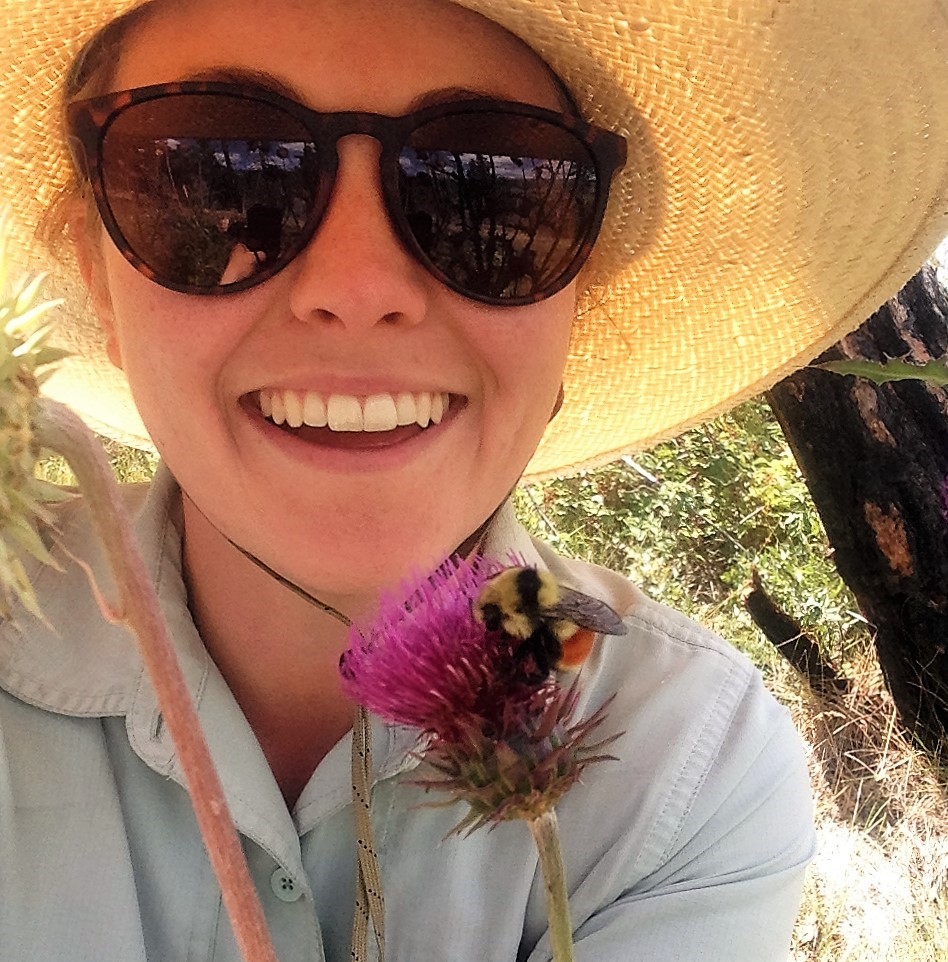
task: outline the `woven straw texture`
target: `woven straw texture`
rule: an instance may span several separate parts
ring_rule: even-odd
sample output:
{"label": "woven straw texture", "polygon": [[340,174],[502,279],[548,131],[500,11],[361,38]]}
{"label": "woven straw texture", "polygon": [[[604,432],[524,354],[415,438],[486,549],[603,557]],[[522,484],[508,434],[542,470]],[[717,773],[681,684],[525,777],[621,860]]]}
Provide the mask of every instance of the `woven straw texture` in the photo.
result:
{"label": "woven straw texture", "polygon": [[[527,471],[532,477],[566,473],[667,438],[766,388],[856,327],[911,276],[948,231],[948,2],[941,0],[652,0],[647,5],[613,0],[459,0],[524,38],[565,80],[587,118],[628,136],[630,161],[616,185],[594,261],[593,284],[582,299],[565,380],[566,401]],[[111,16],[138,4],[133,0],[0,0],[0,203],[11,203],[20,224],[14,242],[26,266],[48,266],[48,259],[31,239],[34,223],[63,180],[65,160],[58,120],[59,81],[76,49]],[[68,299],[60,314],[60,341],[80,355],[50,381],[50,393],[70,402],[98,430],[127,441],[148,443],[122,376],[109,367],[73,267],[58,268],[53,290]]]}

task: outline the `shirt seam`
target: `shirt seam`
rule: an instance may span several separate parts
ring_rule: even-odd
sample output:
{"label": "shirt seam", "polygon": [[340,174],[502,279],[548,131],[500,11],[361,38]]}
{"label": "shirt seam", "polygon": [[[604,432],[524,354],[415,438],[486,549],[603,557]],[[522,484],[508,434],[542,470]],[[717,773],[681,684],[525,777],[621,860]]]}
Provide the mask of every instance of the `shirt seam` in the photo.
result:
{"label": "shirt seam", "polygon": [[[690,649],[697,649],[717,654],[733,665],[737,662],[743,662],[743,658],[737,650],[718,640],[716,636],[708,632],[706,637],[703,633],[691,631],[686,634],[682,630],[683,626],[677,623],[677,619],[665,617],[647,617],[634,611],[623,616],[623,620],[642,629],[661,634],[667,639]],[[664,614],[664,610],[659,608],[660,614]]]}
{"label": "shirt seam", "polygon": [[[739,706],[747,690],[750,679],[734,664],[722,683],[686,758],[681,765],[678,777],[669,791],[643,847],[647,852],[653,839],[658,839],[660,827],[666,822],[675,807],[679,807],[678,816],[658,857],[658,865],[664,864],[670,857],[680,838],[682,830],[710,774],[714,761],[719,755],[723,742],[723,735],[730,729]],[[744,674],[746,679],[738,692],[731,687],[736,674]],[[676,806],[677,799],[687,791],[687,796],[683,804]],[[694,775],[695,763],[703,755],[703,763]],[[722,710],[722,705],[727,708],[726,715]],[[690,789],[687,782],[692,782]]]}

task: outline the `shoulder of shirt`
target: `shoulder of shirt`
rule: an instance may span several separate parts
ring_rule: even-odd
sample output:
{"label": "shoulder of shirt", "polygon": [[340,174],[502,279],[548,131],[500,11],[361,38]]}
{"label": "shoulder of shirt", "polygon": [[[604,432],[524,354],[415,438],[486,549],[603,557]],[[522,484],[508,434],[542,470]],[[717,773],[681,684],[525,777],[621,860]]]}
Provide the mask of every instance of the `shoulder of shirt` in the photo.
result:
{"label": "shoulder of shirt", "polygon": [[547,569],[558,582],[609,604],[623,620],[627,634],[600,638],[582,669],[582,705],[618,692],[616,708],[623,701],[630,712],[645,701],[656,702],[659,693],[675,690],[685,699],[703,703],[713,698],[717,686],[724,686],[727,696],[718,700],[718,710],[725,711],[724,703],[742,691],[773,701],[761,684],[759,671],[741,651],[683,614],[654,601],[624,575],[593,563],[562,557],[548,544],[529,535],[517,518],[509,501],[494,519],[484,553],[505,563],[533,565]]}
{"label": "shoulder of shirt", "polygon": [[[90,576],[106,601],[115,598],[113,579],[86,500],[78,494],[48,506],[52,522],[39,532],[56,565],[46,565],[29,556],[21,558],[44,618],[40,621],[20,604],[14,604],[10,616],[0,621],[0,687],[21,700],[53,711],[77,715],[123,714],[141,675],[141,660],[126,628],[106,621],[90,584]],[[179,579],[180,555],[166,550],[168,537],[177,537],[169,523],[174,483],[166,471],[152,483],[121,485],[120,491],[148,571],[157,585],[163,577],[172,587]]]}
{"label": "shoulder of shirt", "polygon": [[786,710],[768,690],[756,665],[738,649],[686,616],[650,599],[623,575],[585,562],[561,558],[549,546],[533,541],[538,558],[561,583],[609,603],[624,620],[626,635],[601,637],[579,675],[580,696],[577,713],[584,718],[604,705],[605,717],[594,737],[612,739],[604,751],[620,761],[597,765],[584,776],[585,789],[564,802],[564,817],[576,807],[575,818],[582,821],[582,810],[597,798],[608,798],[621,819],[640,820],[643,807],[655,803],[648,855],[657,866],[690,830],[717,809],[741,781],[768,791],[775,772],[792,772],[805,795],[808,784],[802,742]]}
{"label": "shoulder of shirt", "polygon": [[[651,755],[657,746],[667,754],[669,745],[690,746],[709,761],[720,753],[737,751],[749,760],[766,749],[772,738],[782,743],[783,749],[796,753],[798,740],[787,711],[767,689],[759,670],[743,652],[687,616],[651,599],[622,574],[586,562],[562,558],[541,542],[533,541],[538,558],[561,583],[608,603],[622,618],[628,633],[600,638],[580,672],[580,712],[585,715],[609,701],[608,716],[601,733],[618,737],[617,747],[626,755]],[[647,744],[642,741],[643,730],[649,733]]]}

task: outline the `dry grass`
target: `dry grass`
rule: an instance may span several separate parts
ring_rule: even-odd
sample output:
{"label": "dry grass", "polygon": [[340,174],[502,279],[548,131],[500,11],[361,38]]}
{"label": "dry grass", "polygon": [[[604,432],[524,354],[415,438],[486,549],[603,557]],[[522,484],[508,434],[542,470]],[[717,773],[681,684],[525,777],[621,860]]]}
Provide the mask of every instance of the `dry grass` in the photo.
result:
{"label": "dry grass", "polygon": [[923,752],[919,751],[899,726],[895,708],[878,675],[873,658],[867,654],[851,669],[852,689],[845,695],[820,696],[806,691],[787,674],[783,694],[810,748],[810,763],[817,809],[819,853],[812,863],[794,939],[792,962],[946,962],[948,955],[948,778]]}

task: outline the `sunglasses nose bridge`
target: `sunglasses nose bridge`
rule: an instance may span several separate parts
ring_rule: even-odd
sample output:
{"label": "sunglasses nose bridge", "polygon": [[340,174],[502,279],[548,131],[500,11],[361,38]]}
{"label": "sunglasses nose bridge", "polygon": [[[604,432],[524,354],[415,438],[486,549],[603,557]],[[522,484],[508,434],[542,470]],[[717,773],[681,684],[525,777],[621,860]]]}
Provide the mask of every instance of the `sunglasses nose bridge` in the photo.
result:
{"label": "sunglasses nose bridge", "polygon": [[317,123],[314,133],[318,140],[338,151],[340,141],[353,136],[367,137],[377,141],[384,152],[387,148],[391,149],[401,132],[401,119],[373,113],[355,112],[336,113],[316,115]]}
{"label": "sunglasses nose bridge", "polygon": [[395,118],[379,114],[360,112],[343,112],[345,113],[319,114],[312,117],[316,122],[313,134],[318,144],[322,144],[323,172],[329,175],[330,182],[323,197],[324,204],[328,203],[339,175],[340,157],[340,145],[351,138],[373,140],[377,143],[376,165],[383,195],[388,199],[386,167],[391,165],[400,148],[403,118]]}
{"label": "sunglasses nose bridge", "polygon": [[[403,238],[404,231],[397,202],[397,176],[398,156],[407,133],[406,118],[363,112],[341,112],[337,113],[311,115],[310,133],[322,147],[320,151],[322,176],[313,227],[308,240],[323,221],[336,193],[342,167],[345,171],[362,166],[362,175],[373,177],[390,225],[399,237]],[[372,141],[372,160],[370,164],[361,159]]]}

